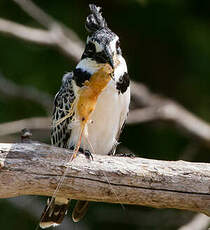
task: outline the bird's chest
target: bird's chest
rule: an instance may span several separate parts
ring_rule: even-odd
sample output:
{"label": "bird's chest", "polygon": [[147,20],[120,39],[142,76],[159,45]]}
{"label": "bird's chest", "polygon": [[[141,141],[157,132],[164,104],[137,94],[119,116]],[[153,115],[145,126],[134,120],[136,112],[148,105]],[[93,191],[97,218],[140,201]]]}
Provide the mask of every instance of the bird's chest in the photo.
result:
{"label": "bird's chest", "polygon": [[[101,136],[108,140],[111,137],[117,132],[122,111],[124,106],[126,106],[123,102],[123,98],[118,92],[113,84],[109,84],[107,88],[102,92],[98,98],[95,109],[91,115],[90,119],[91,121],[88,125],[88,129],[89,135],[91,135],[96,136],[100,133]],[[96,134],[94,135],[94,131]]]}
{"label": "bird's chest", "polygon": [[[88,123],[86,126],[86,137],[83,137],[82,143],[82,147],[92,152],[99,154],[108,154],[116,143],[116,138],[119,131],[127,115],[128,111],[129,102],[130,100],[129,89],[123,94],[119,93],[119,92],[116,88],[115,82],[110,82],[103,92],[99,96],[94,110],[91,115]],[[77,141],[79,130],[79,126],[72,129],[71,142],[75,144]]]}

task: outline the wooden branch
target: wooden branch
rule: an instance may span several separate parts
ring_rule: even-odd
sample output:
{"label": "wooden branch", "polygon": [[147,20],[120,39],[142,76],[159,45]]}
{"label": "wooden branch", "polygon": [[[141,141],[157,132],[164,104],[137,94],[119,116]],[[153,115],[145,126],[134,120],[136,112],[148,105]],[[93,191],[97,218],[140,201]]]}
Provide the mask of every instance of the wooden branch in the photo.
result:
{"label": "wooden branch", "polygon": [[[116,157],[95,155],[93,161],[88,160],[81,153],[69,166],[68,172],[63,185],[58,195],[75,199],[88,200],[92,201],[141,205],[149,206],[159,208],[172,208],[183,209],[205,213],[210,216],[210,164],[204,163],[193,163],[181,161],[164,161],[139,158]],[[0,144],[0,198],[5,198],[23,195],[40,195],[51,196],[53,193],[66,167],[65,162],[68,155],[71,154],[68,150],[38,143],[26,144]]]}

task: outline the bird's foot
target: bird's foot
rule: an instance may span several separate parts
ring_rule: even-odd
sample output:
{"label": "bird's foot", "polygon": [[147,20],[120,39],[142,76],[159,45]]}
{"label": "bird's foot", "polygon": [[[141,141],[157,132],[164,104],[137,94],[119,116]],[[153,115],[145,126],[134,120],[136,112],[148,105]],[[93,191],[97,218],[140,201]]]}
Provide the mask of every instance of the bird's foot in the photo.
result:
{"label": "bird's foot", "polygon": [[118,153],[113,156],[122,157],[126,157],[135,158],[135,154],[133,153]]}
{"label": "bird's foot", "polygon": [[[81,153],[85,155],[87,159],[89,159],[93,160],[93,157],[90,151],[88,150],[84,150],[84,149],[80,147],[79,149],[79,153]],[[71,145],[70,150],[74,150],[74,148],[76,147],[72,146]]]}
{"label": "bird's foot", "polygon": [[93,160],[93,156],[89,150],[86,150],[83,152],[87,159],[89,159]]}

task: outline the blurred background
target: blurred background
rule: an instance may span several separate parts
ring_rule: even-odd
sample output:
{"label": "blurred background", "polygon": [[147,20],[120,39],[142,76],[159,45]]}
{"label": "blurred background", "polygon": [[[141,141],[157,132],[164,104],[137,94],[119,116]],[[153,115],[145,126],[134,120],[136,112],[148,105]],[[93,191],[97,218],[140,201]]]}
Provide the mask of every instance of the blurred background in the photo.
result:
{"label": "blurred background", "polygon": [[[148,87],[153,94],[174,100],[196,116],[208,123],[210,118],[210,1],[206,0],[173,0],[169,1],[161,0],[130,0],[96,1],[91,2],[103,7],[103,13],[111,29],[119,35],[123,54],[127,62],[130,78]],[[73,69],[76,63],[75,59],[66,55],[53,46],[41,45],[11,36],[1,30],[0,25],[0,123],[8,125],[13,121],[37,117],[48,117],[52,106],[52,99],[60,87],[63,74]],[[176,123],[157,119],[148,121],[144,120],[126,125],[120,140],[122,143],[118,150],[133,152],[136,156],[155,159],[172,160],[184,160],[204,162],[210,162],[210,146],[194,135],[190,135],[183,129],[177,128]],[[125,206],[125,212],[120,205],[92,203],[86,217],[81,223],[73,224],[68,216],[63,224],[56,229],[94,230],[99,229],[162,229],[185,229],[182,227],[199,218],[203,220],[203,228],[199,223],[195,229],[208,229],[208,220],[201,215],[185,211],[167,209],[159,210],[147,207]],[[6,200],[0,200],[0,217],[1,229],[35,229],[46,198],[36,197],[20,197]],[[33,2],[51,16],[75,32],[82,41],[86,40],[87,34],[84,27],[85,18],[89,14],[88,1],[71,0],[71,1],[37,0]],[[29,27],[42,29],[46,29],[20,8],[14,1],[0,0],[0,17]],[[33,139],[50,144],[49,133],[49,128],[46,124],[43,128],[32,128]],[[0,142],[15,142],[20,141],[20,133],[15,131],[8,131],[0,129]],[[135,109],[138,105],[132,100],[131,109]]]}

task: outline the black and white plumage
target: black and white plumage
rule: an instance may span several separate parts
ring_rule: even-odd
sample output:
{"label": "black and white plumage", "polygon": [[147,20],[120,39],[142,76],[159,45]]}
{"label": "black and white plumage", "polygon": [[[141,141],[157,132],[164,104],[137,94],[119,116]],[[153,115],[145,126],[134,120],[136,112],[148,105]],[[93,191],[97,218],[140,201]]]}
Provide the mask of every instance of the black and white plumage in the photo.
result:
{"label": "black and white plumage", "polygon": [[66,119],[61,123],[57,125],[56,124],[60,119],[67,115],[71,106],[71,105],[75,99],[75,94],[74,92],[72,82],[73,84],[73,72],[67,74],[65,74],[62,81],[62,85],[59,91],[56,95],[54,101],[54,107],[52,121],[53,121],[51,133],[51,141],[52,145],[54,145],[58,147],[69,148],[68,143],[70,137],[71,131],[72,130],[68,127],[71,122],[71,118]]}
{"label": "black and white plumage", "polygon": [[[53,126],[51,136],[51,141],[53,145],[60,147],[72,149],[77,144],[80,131],[80,127],[75,118],[74,114],[56,126],[55,123],[68,114],[70,108],[78,93],[78,91],[83,85],[85,81],[90,79],[93,74],[101,68],[103,63],[108,63],[113,67],[114,71],[113,78],[98,98],[96,106],[90,118],[91,122],[88,123],[86,129],[88,141],[83,137],[80,150],[92,153],[101,154],[114,154],[119,136],[129,110],[130,96],[129,78],[127,70],[127,66],[120,49],[119,37],[109,29],[105,20],[102,16],[99,8],[92,4],[90,6],[91,13],[86,20],[86,28],[89,33],[87,40],[85,49],[80,61],[77,65],[74,71],[64,75],[61,88],[55,97],[53,116]],[[46,213],[42,216],[40,226],[44,228],[60,224],[66,214],[68,206],[68,200],[64,198],[56,197],[52,204]],[[72,214],[72,218],[76,222],[80,220],[87,210],[87,201],[79,201],[76,205]]]}

